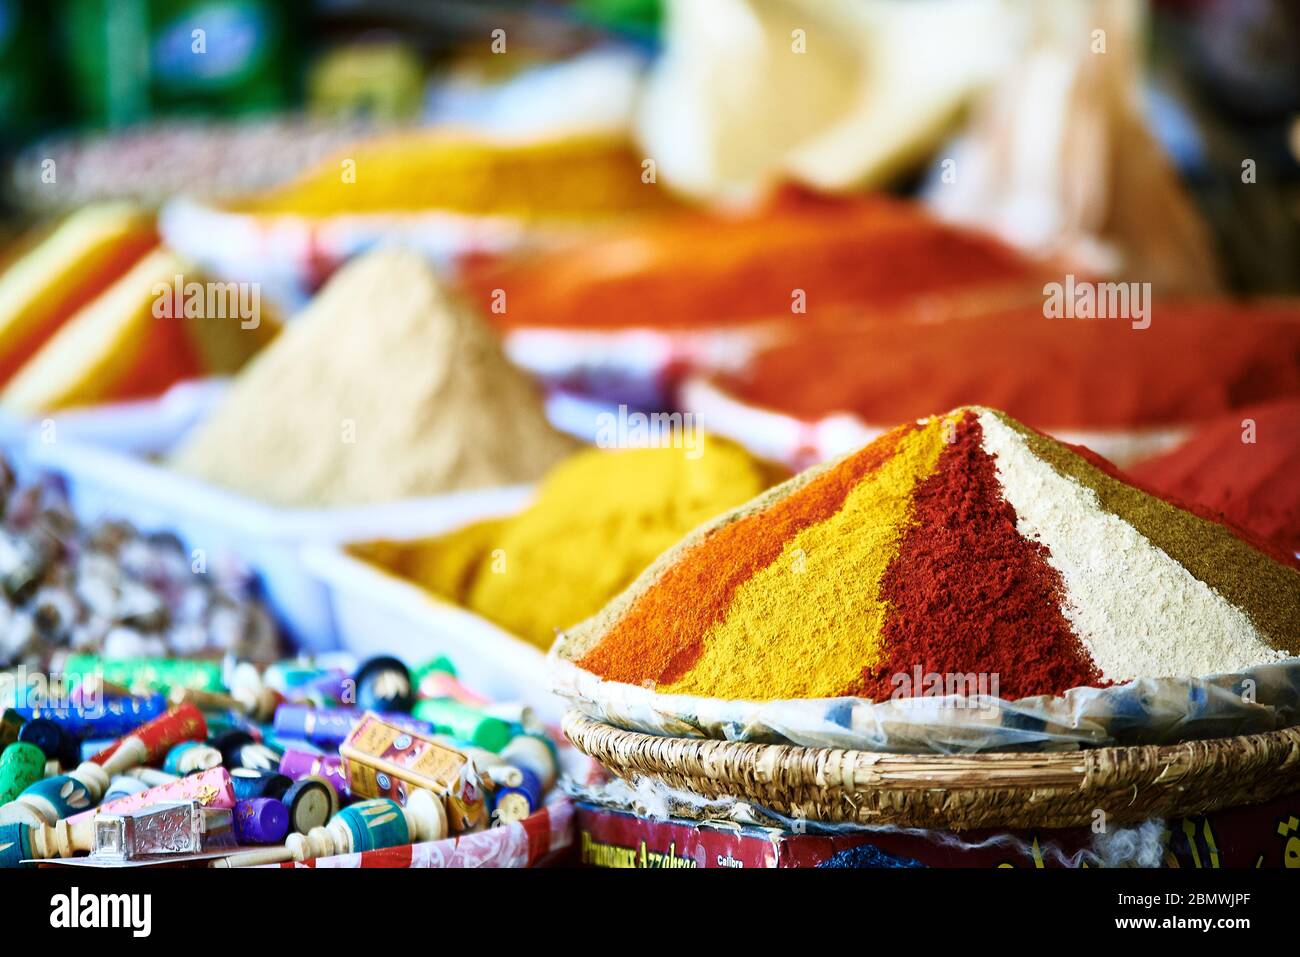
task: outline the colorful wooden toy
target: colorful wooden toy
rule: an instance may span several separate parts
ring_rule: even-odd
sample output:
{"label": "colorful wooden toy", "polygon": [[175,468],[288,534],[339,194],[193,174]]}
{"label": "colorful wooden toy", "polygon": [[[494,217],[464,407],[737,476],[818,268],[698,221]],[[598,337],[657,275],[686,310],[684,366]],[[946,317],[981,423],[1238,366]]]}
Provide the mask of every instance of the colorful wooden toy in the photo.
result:
{"label": "colorful wooden toy", "polygon": [[49,824],[75,813],[93,809],[108,787],[109,777],[102,767],[86,761],[72,772],[44,778],[31,784],[14,800],[0,808],[0,823],[22,823],[31,826]]}
{"label": "colorful wooden toy", "polygon": [[265,797],[280,799],[292,785],[292,779],[276,771],[244,768],[232,768],[230,773],[235,795],[238,800],[248,800]]}
{"label": "colorful wooden toy", "polygon": [[306,834],[316,827],[323,826],[339,811],[340,798],[332,782],[318,775],[308,775],[298,779],[283,797],[283,803],[287,806],[290,831]]}
{"label": "colorful wooden toy", "polygon": [[240,845],[255,844],[269,845],[281,843],[290,831],[290,812],[284,803],[273,798],[256,798],[248,801],[238,801],[232,813],[235,834]]}
{"label": "colorful wooden toy", "polygon": [[93,757],[91,761],[101,766],[110,774],[120,773],[138,765],[147,765],[161,762],[171,747],[183,741],[203,741],[207,735],[206,723],[201,712],[194,705],[185,704],[162,715],[136,729]]}
{"label": "colorful wooden toy", "polygon": [[236,800],[227,769],[217,767],[173,780],[101,805],[71,816],[70,821],[74,823],[92,817],[97,813],[121,814],[157,803],[172,803],[194,800],[206,807],[233,808]]}
{"label": "colorful wooden toy", "polygon": [[380,712],[410,712],[415,700],[413,680],[410,672],[401,660],[391,656],[378,656],[369,659],[360,666],[354,678],[356,691],[356,704],[359,709]]}
{"label": "colorful wooden toy", "polygon": [[512,732],[510,725],[498,718],[491,717],[472,707],[448,698],[428,698],[415,703],[413,716],[432,725],[437,733],[444,734],[492,752],[498,752],[511,740]]}
{"label": "colorful wooden toy", "polygon": [[543,792],[537,776],[531,770],[519,769],[520,779],[519,784],[499,787],[493,794],[493,818],[496,823],[504,825],[527,818],[540,806]]}
{"label": "colorful wooden toy", "polygon": [[76,739],[63,730],[58,724],[47,718],[36,718],[25,721],[18,735],[18,740],[35,745],[44,753],[47,759],[59,761],[63,766],[74,766],[79,760],[79,750]]}
{"label": "colorful wooden toy", "polygon": [[136,696],[109,698],[90,705],[81,704],[63,708],[55,708],[36,706],[15,708],[20,715],[29,720],[44,719],[55,723],[67,734],[77,739],[90,737],[117,738],[127,734],[164,713],[167,709],[166,698],[156,694],[144,697]]}
{"label": "colorful wooden toy", "polygon": [[533,734],[518,735],[500,752],[503,759],[516,766],[530,770],[538,777],[543,793],[548,792],[554,785],[558,776],[558,763],[555,745],[545,736]]}
{"label": "colorful wooden toy", "polygon": [[14,800],[26,789],[44,776],[46,758],[42,751],[33,744],[16,741],[6,747],[0,755],[0,806]]}
{"label": "colorful wooden toy", "polygon": [[345,808],[335,815],[326,826],[314,828],[306,835],[291,833],[284,846],[239,854],[213,862],[212,867],[241,867],[288,861],[303,861],[315,858],[397,846],[415,842],[441,839],[447,835],[447,817],[441,801],[428,791],[417,789],[410,793],[405,807],[390,799],[382,798],[363,801]]}
{"label": "colorful wooden toy", "polygon": [[318,775],[329,782],[339,795],[345,795],[348,790],[347,775],[340,756],[317,754],[295,749],[289,749],[284,752],[279,763],[279,772],[295,780],[311,775]]}
{"label": "colorful wooden toy", "polygon": [[163,763],[164,771],[177,776],[181,776],[221,765],[224,762],[220,751],[200,741],[185,741],[173,746],[167,753]]}

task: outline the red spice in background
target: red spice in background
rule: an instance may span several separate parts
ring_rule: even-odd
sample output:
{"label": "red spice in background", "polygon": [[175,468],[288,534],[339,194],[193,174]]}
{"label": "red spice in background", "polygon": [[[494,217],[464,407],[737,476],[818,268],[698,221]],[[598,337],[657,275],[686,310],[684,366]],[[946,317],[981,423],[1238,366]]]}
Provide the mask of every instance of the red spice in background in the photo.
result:
{"label": "red spice in background", "polygon": [[[971,298],[943,304],[955,312],[987,301],[985,308],[1041,298],[1041,269],[994,238],[933,220],[920,206],[881,195],[831,199],[787,189],[766,207],[740,216],[689,214],[637,226],[573,247],[500,262],[470,260],[461,272],[473,301],[487,306],[497,288],[506,291],[506,313],[489,317],[505,328],[531,327],[597,329],[637,327],[690,330],[701,327],[752,323],[791,316],[794,289],[805,292],[808,316],[850,303],[875,312],[900,307],[917,297],[960,293]],[[917,307],[939,311],[937,301]]]}
{"label": "red spice in background", "polygon": [[[1158,493],[1220,513],[1235,525],[1289,553],[1300,552],[1300,398],[1257,405],[1224,415],[1204,425],[1183,445],[1129,469],[1130,478]],[[1247,441],[1246,419],[1253,422],[1253,443]]]}
{"label": "red spice in background", "polygon": [[191,336],[189,325],[194,322],[238,321],[234,319],[227,320],[174,318],[168,314],[157,322],[153,330],[141,345],[140,350],[129,368],[116,378],[113,386],[101,399],[110,402],[122,402],[159,396],[177,383],[203,376],[207,368]]}
{"label": "red spice in background", "polygon": [[61,298],[49,311],[43,322],[24,336],[21,345],[10,349],[0,362],[0,385],[7,383],[58,331],[66,321],[103,293],[132,267],[159,245],[158,234],[150,228],[141,230],[118,241],[109,256],[92,268],[82,270],[73,281],[57,291]]}
{"label": "red spice in background", "polygon": [[[912,676],[917,665],[923,674],[998,675],[997,695],[1010,700],[1053,690],[1105,683],[1060,609],[1065,591],[1059,573],[1046,561],[1046,548],[1017,533],[1015,511],[1002,495],[993,460],[981,446],[982,430],[972,414],[959,422],[953,444],[943,449],[936,472],[924,480],[915,491],[913,521],[881,583],[881,597],[892,606],[884,626],[885,660],[864,672],[862,685],[851,693],[876,700],[887,700],[897,691],[893,675]],[[924,689],[912,687],[911,694],[920,695]]]}
{"label": "red spice in background", "polygon": [[793,340],[761,352],[744,371],[718,377],[719,386],[748,403],[813,421],[836,412],[850,412],[872,425],[915,419],[939,409],[975,404],[998,408],[1036,428],[1116,429],[1181,425],[1249,404],[1285,396],[1300,396],[1300,305],[1157,301],[1152,306],[1150,328],[1135,329],[1125,320],[1044,318],[1041,304],[948,323],[922,324],[862,320],[856,324],[809,323]]}

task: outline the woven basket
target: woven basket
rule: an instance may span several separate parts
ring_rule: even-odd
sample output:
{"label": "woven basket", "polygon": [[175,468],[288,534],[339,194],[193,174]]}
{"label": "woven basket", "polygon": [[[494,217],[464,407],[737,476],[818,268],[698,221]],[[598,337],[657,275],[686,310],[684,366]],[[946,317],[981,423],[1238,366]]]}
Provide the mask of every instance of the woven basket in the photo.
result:
{"label": "woven basket", "polygon": [[1109,823],[1124,824],[1147,819],[1180,816],[1260,802],[1300,789],[1300,728],[1170,745],[1101,748],[1058,753],[987,753],[964,755],[895,754],[665,737],[621,730],[569,710],[564,719],[563,730],[576,747],[624,779],[646,777],[707,798],[732,797],[788,816],[820,821],[946,829],[1092,826],[1099,808]]}

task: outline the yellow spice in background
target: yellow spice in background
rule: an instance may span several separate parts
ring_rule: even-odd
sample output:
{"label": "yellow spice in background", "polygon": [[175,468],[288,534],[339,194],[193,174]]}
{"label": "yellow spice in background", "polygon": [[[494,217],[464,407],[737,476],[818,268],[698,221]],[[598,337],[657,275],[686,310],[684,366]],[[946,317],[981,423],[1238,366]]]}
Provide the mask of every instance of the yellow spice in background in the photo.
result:
{"label": "yellow spice in background", "polygon": [[364,142],[328,160],[290,184],[232,205],[235,210],[249,213],[318,216],[439,210],[470,215],[500,215],[524,218],[606,218],[622,214],[668,208],[673,204],[659,187],[642,179],[642,160],[624,139],[606,136],[585,136],[533,143],[512,144],[460,136],[415,132],[391,135]]}
{"label": "yellow spice in background", "polygon": [[591,616],[635,579],[653,560],[699,524],[755,496],[779,477],[741,448],[724,440],[702,435],[696,449],[653,448],[612,451],[592,449],[577,453],[554,468],[542,482],[533,505],[514,518],[476,523],[444,537],[411,544],[378,543],[357,552],[448,599],[465,606],[545,650],[559,630]]}
{"label": "yellow spice in background", "polygon": [[497,546],[496,542],[512,524],[511,518],[477,522],[430,542],[425,546],[417,545],[408,550],[402,572],[431,592],[460,603],[464,603],[474,584],[485,557]]}
{"label": "yellow spice in background", "polygon": [[158,243],[151,215],[128,204],[87,205],[64,219],[52,228],[18,242],[0,277],[0,385],[7,381],[74,312],[98,295]]}
{"label": "yellow spice in background", "polygon": [[244,319],[237,315],[156,315],[160,288],[173,288],[178,276],[191,285],[199,280],[187,263],[168,249],[159,246],[138,260],[129,270],[69,318],[40,347],[0,390],[0,407],[21,414],[34,414],[159,395],[178,381],[235,372],[277,333],[280,324],[268,314]]}

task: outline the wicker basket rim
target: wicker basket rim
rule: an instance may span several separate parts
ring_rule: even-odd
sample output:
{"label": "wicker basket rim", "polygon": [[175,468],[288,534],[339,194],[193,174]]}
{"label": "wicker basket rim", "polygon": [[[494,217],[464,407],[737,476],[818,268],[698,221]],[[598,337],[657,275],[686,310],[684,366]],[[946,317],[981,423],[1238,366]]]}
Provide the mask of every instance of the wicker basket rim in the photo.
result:
{"label": "wicker basket rim", "polygon": [[1243,736],[1194,740],[1155,745],[1118,745],[1062,751],[1015,751],[938,754],[880,752],[855,749],[816,748],[790,744],[743,742],[709,738],[673,737],[623,729],[594,719],[573,708],[564,715],[564,731],[573,741],[572,730],[584,741],[591,732],[599,731],[632,746],[662,752],[667,745],[670,751],[697,749],[755,764],[781,761],[790,771],[812,773],[818,759],[867,763],[883,771],[892,769],[902,773],[956,771],[1002,772],[1020,777],[1031,771],[1040,771],[1056,781],[1063,772],[1082,773],[1088,766],[1109,766],[1138,759],[1145,763],[1153,760],[1166,765],[1176,761],[1188,767],[1224,755],[1245,755],[1243,744],[1300,749],[1300,725]]}
{"label": "wicker basket rim", "polygon": [[1113,746],[1065,752],[989,752],[947,755],[901,754],[658,736],[615,728],[570,709],[562,727],[575,746],[621,776],[649,776],[676,788],[708,797],[725,796],[816,819],[959,829],[974,827],[1071,826],[1086,825],[1099,807],[1119,821],[1171,816],[1258,802],[1300,790],[1300,728],[1294,727],[1251,735],[1158,745]]}

